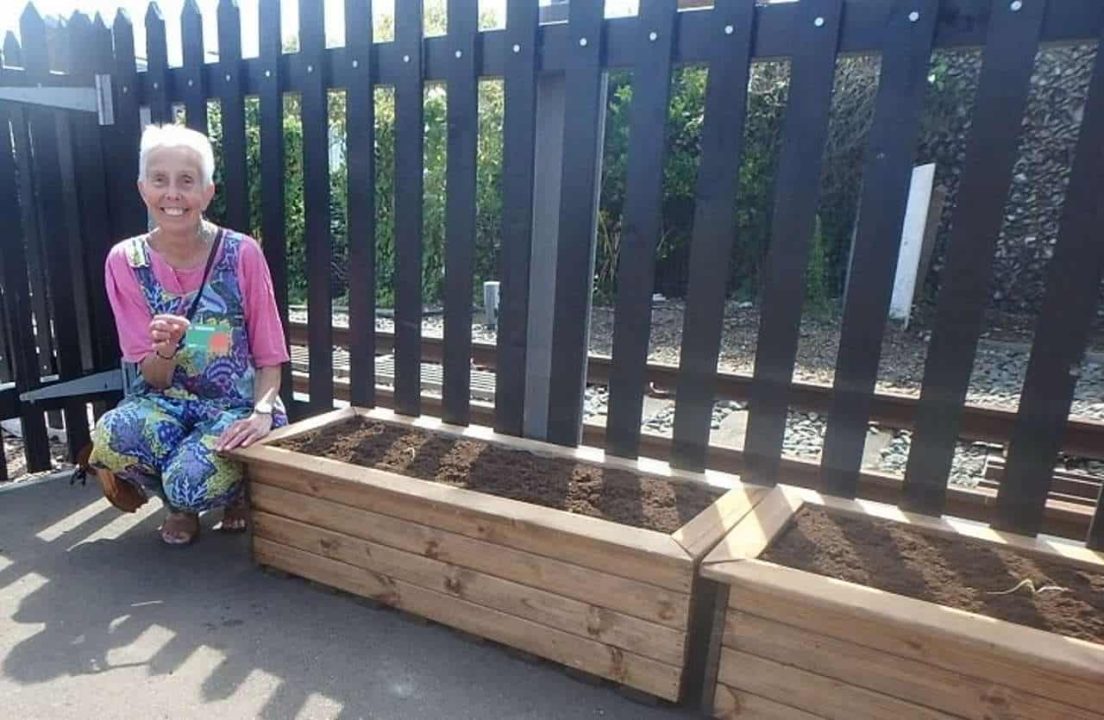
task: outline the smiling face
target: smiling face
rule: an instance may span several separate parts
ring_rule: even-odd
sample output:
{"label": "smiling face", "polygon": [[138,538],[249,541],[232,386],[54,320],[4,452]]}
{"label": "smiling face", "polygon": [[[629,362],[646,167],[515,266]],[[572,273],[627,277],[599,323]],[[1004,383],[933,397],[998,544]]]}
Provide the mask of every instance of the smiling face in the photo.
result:
{"label": "smiling face", "polygon": [[204,186],[200,157],[193,149],[178,147],[161,147],[149,153],[145,170],[145,179],[138,182],[139,191],[156,224],[163,231],[171,233],[193,233],[200,223],[202,214],[211,202],[215,191],[213,183]]}

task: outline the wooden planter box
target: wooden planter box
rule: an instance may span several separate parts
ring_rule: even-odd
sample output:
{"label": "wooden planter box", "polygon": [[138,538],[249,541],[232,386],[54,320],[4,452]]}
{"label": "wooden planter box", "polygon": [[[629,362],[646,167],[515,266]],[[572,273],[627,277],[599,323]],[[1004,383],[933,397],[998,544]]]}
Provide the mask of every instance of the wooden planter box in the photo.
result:
{"label": "wooden planter box", "polygon": [[702,576],[715,581],[714,635],[706,663],[703,705],[719,718],[837,718],[851,720],[895,718],[1028,718],[1052,720],[1104,719],[1104,646],[758,560],[758,556],[805,503],[818,504],[835,513],[891,519],[931,533],[971,538],[1098,572],[1104,571],[1104,557],[1081,546],[1000,533],[975,523],[911,515],[885,504],[829,498],[807,490],[779,487],[770,492],[702,562]]}
{"label": "wooden planter box", "polygon": [[[389,411],[348,409],[317,417],[274,432],[265,442],[233,455],[247,464],[253,503],[254,554],[258,563],[344,590],[672,701],[679,700],[687,664],[693,590],[700,561],[767,490],[743,485],[730,476],[679,473],[658,462],[604,459],[598,450],[564,448],[495,434],[487,428],[452,428],[432,419],[407,420]],[[271,446],[276,441],[359,415],[378,421],[494,443],[502,446],[651,475],[721,483],[731,489],[678,531],[669,535]]]}

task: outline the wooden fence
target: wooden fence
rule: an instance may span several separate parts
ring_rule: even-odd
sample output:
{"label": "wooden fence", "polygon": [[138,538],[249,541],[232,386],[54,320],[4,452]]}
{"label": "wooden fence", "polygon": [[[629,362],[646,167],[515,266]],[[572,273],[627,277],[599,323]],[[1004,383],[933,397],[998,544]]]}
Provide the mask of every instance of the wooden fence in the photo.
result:
{"label": "wooden fence", "polygon": [[[245,98],[260,98],[261,230],[282,308],[287,308],[288,269],[283,189],[282,95],[301,95],[308,290],[309,401],[299,412],[327,411],[334,401],[327,91],[345,90],[347,107],[350,380],[341,393],[360,406],[385,401],[411,416],[427,409],[421,393],[423,90],[429,80],[448,86],[448,123],[443,397],[429,407],[451,422],[485,421],[512,435],[525,432],[530,345],[529,321],[535,305],[550,305],[555,319],[550,340],[546,438],[564,445],[584,440],[583,408],[605,72],[630,67],[638,79],[633,98],[612,359],[608,359],[609,416],[599,439],[612,454],[631,457],[658,444],[639,430],[647,381],[651,298],[663,176],[663,141],[672,67],[693,62],[709,67],[680,367],[666,371],[676,390],[674,437],[661,449],[678,467],[701,469],[728,456],[708,444],[713,402],[734,381],[717,373],[728,261],[735,239],[737,196],[750,63],[786,57],[791,65],[754,375],[743,382],[750,406],[747,440],[737,464],[751,480],[768,483],[791,481],[795,466],[781,455],[787,411],[809,393],[792,381],[836,59],[846,53],[880,54],[880,82],[863,171],[863,185],[834,386],[822,392],[829,423],[822,463],[804,471],[805,480],[838,495],[874,494],[926,514],[963,509],[947,486],[955,442],[978,418],[965,402],[1036,55],[1041,43],[1101,42],[1104,8],[1097,0],[810,0],[757,7],[752,0],[716,0],[712,8],[679,11],[677,0],[642,0],[639,16],[605,20],[601,0],[571,0],[565,22],[541,23],[537,0],[507,0],[506,29],[479,31],[475,1],[449,0],[447,35],[424,37],[421,2],[397,2],[394,41],[373,43],[371,0],[345,0],[346,44],[326,48],[322,1],[299,0],[299,53],[283,53],[279,0],[260,0],[260,56],[242,59],[239,9],[231,0],[218,4],[219,60],[206,63],[199,8],[189,0],[182,14],[183,67],[169,67],[164,20],[153,5],[145,19],[147,69],[136,70],[132,22],[120,13],[111,29],[78,15],[56,32],[52,76],[45,23],[32,8],[23,16],[23,53],[7,44],[1,85],[87,85],[94,73],[110,74],[115,124],[100,129],[91,118],[11,104],[2,109],[16,147],[0,132],[0,201],[8,346],[0,411],[23,419],[32,467],[43,465],[43,406],[20,405],[16,394],[55,372],[63,380],[112,365],[118,356],[99,271],[110,241],[145,229],[134,185],[140,107],[157,123],[173,119],[173,104],[183,104],[187,125],[206,132],[208,100],[220,102],[228,226],[248,227]],[[860,463],[868,421],[887,406],[874,387],[933,48],[982,47],[983,63],[920,398],[903,421],[915,428],[906,476],[873,492]],[[971,507],[997,527],[1034,535],[1054,513],[1047,502],[1055,459],[1067,438],[1070,405],[1096,304],[1104,253],[1098,234],[1104,211],[1104,52],[1096,62],[1019,411],[1004,421],[1009,456],[995,501],[980,494]],[[478,80],[502,77],[505,92],[500,326],[494,351],[497,393],[493,409],[472,406],[468,381],[474,349],[471,340]],[[554,290],[550,298],[530,293],[537,169],[538,94],[548,77],[562,78],[563,118]],[[384,339],[375,331],[374,98],[375,85],[395,88],[395,333]],[[377,391],[374,356],[380,344],[394,346],[394,391]],[[84,396],[61,403],[74,447],[86,438]],[[1098,501],[1089,542],[1104,545],[1104,509]],[[1076,429],[1090,446],[1104,436],[1098,423]]]}

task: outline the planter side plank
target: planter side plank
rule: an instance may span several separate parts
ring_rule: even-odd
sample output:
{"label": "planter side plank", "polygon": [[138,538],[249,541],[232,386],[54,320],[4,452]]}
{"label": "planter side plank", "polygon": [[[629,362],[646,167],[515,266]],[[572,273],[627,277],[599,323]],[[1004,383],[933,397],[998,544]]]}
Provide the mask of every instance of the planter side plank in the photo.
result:
{"label": "planter side plank", "polygon": [[850,720],[883,720],[896,717],[908,718],[912,720],[951,720],[953,716],[879,693],[848,685],[829,678],[728,648],[722,648],[718,682],[779,702],[783,702],[807,711]]}
{"label": "planter side plank", "polygon": [[255,536],[359,567],[439,593],[463,599],[473,603],[623,649],[674,666],[682,665],[686,634],[565,597],[429,558],[361,540],[350,536],[261,512],[254,514]]}
{"label": "planter side plank", "polygon": [[768,489],[755,486],[747,486],[729,491],[674,533],[672,537],[695,561],[700,560],[716,546],[768,493]]}
{"label": "planter side plank", "polygon": [[265,483],[263,476],[253,478],[251,489],[254,508],[384,545],[494,575],[523,584],[594,604],[676,630],[686,630],[690,599],[685,595],[584,567],[393,517],[290,491]]}
{"label": "planter side plank", "polygon": [[1010,687],[860,645],[729,609],[723,644],[730,649],[760,657],[918,704],[925,704],[953,715],[976,720],[999,717],[1005,720],[1030,720],[1036,718],[1061,718],[1065,720],[1099,720],[1100,715],[1030,694],[1025,688]]}
{"label": "planter side plank", "polygon": [[640,580],[689,594],[695,570],[693,561],[670,536],[494,496],[271,447],[253,447],[246,451],[254,468],[261,467],[266,482],[291,490],[418,522],[425,522],[448,530]]}
{"label": "planter side plank", "polygon": [[822,720],[820,716],[736,689],[718,683],[713,708],[713,716],[721,720]]}
{"label": "planter side plank", "polygon": [[638,689],[674,701],[679,695],[680,669],[594,641],[582,638],[460,599],[421,588],[387,576],[259,538],[254,538],[254,555],[260,563],[355,594],[372,598],[412,613],[552,660]]}
{"label": "planter side plank", "polygon": [[1092,711],[1099,711],[1104,677],[1104,646],[1021,626],[754,560],[703,567],[704,575],[730,584],[730,608],[750,608],[766,618],[935,665],[999,683],[1030,688],[1035,694]]}

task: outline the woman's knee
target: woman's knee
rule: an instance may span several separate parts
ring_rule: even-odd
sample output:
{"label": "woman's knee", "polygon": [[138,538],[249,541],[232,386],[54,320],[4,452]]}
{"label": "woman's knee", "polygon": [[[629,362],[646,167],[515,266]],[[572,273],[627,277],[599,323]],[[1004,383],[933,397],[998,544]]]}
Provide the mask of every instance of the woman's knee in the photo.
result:
{"label": "woman's knee", "polygon": [[97,422],[92,432],[93,450],[91,461],[107,469],[118,470],[137,464],[153,468],[159,468],[173,448],[183,437],[183,428],[177,420],[156,404],[147,400],[125,401],[117,407],[105,413]]}
{"label": "woman's knee", "polygon": [[131,447],[134,443],[127,438],[134,435],[134,419],[120,408],[107,411],[96,423],[91,434],[93,448],[89,462],[117,473],[126,469],[139,459]]}
{"label": "woman's knee", "polygon": [[242,471],[238,464],[220,457],[204,440],[189,438],[179,447],[166,467],[162,479],[163,491],[168,502],[175,508],[197,512],[227,505],[235,499],[240,490]]}

